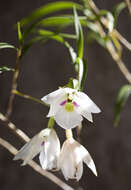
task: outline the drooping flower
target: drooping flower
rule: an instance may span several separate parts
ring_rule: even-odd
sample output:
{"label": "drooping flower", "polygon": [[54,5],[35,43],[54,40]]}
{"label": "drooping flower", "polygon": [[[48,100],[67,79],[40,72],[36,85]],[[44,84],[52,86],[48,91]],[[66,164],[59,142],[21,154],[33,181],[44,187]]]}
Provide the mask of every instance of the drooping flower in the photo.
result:
{"label": "drooping flower", "polygon": [[84,146],[83,146],[76,141],[71,137],[72,138],[67,139],[64,143],[62,147],[62,148],[58,161],[58,168],[61,169],[62,172],[66,180],[71,179],[76,179],[78,182],[82,176],[83,172],[83,162],[91,169],[93,173],[97,176],[97,173],[96,168],[94,162],[89,153]]}
{"label": "drooping flower", "polygon": [[54,129],[52,129],[46,128],[33,137],[29,142],[24,145],[16,155],[14,158],[14,160],[22,159],[23,161],[22,165],[25,165],[38,154],[40,153],[39,157],[40,163],[43,169],[49,169],[47,170],[56,169],[57,167],[57,160],[59,156],[60,152],[60,143],[57,135]]}
{"label": "drooping flower", "polygon": [[53,116],[58,125],[60,125],[62,128],[67,129],[73,128],[81,124],[83,117],[92,122],[93,122],[91,113],[99,113],[100,111],[100,110],[96,104],[84,93],[74,89],[70,88],[61,88],[43,97],[42,100],[46,103],[50,105],[50,109],[48,114],[47,117],[51,117]]}

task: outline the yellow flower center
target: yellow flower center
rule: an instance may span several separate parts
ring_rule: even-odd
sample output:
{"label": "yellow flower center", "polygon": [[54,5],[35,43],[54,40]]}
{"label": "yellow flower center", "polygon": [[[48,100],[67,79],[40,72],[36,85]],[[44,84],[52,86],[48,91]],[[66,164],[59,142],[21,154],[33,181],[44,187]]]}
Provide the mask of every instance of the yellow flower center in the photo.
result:
{"label": "yellow flower center", "polygon": [[65,105],[65,110],[68,112],[73,112],[74,110],[74,106],[71,102],[67,102]]}

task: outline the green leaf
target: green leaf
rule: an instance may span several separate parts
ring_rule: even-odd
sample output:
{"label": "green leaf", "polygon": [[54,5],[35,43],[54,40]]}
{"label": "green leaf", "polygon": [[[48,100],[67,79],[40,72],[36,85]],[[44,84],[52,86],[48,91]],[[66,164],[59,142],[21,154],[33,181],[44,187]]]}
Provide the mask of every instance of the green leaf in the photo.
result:
{"label": "green leaf", "polygon": [[40,36],[43,36],[43,39],[53,39],[63,44],[65,43],[65,42],[64,38],[59,35],[60,34],[55,34],[55,33],[48,30],[39,30],[37,31]]}
{"label": "green leaf", "polygon": [[19,44],[22,44],[23,40],[21,29],[20,22],[17,23],[18,36]]}
{"label": "green leaf", "polygon": [[72,61],[75,65],[76,62],[77,56],[77,54],[71,46],[68,46],[69,52],[71,56]]}
{"label": "green leaf", "polygon": [[[42,20],[34,24],[33,24],[24,31],[23,35],[23,39],[25,39],[30,33],[35,31],[37,27],[53,27],[54,30],[54,26],[55,27],[60,30],[60,29],[64,29],[64,27],[66,27],[74,23],[74,17],[72,16],[58,16],[56,17],[49,17]],[[80,23],[85,26],[87,25],[86,22],[86,17],[81,16],[80,18],[79,16]]]}
{"label": "green leaf", "polygon": [[117,19],[122,10],[126,7],[126,3],[124,2],[122,2],[118,4],[114,7],[113,11],[114,21],[114,25],[116,26]]}
{"label": "green leaf", "polygon": [[93,32],[94,31],[89,31],[87,34],[87,39],[88,43],[92,43],[94,40],[100,45],[105,48],[106,48],[106,43],[108,39],[109,41],[109,36],[103,37],[100,36],[99,33]]}
{"label": "green leaf", "polygon": [[0,67],[0,74],[4,72],[13,71],[14,73],[15,69],[9,67],[3,66],[4,67]]}
{"label": "green leaf", "polygon": [[85,59],[82,60],[81,58],[77,58],[78,68],[79,72],[78,70],[78,76],[79,86],[79,90],[83,91],[81,90],[83,90],[86,77],[87,73],[87,63]]}
{"label": "green leaf", "polygon": [[32,22],[36,21],[38,19],[51,13],[68,9],[73,9],[74,5],[77,9],[82,10],[82,6],[79,4],[69,1],[70,2],[64,1],[60,1],[58,2],[48,3],[48,4],[43,6],[40,8],[39,8],[35,11],[29,16],[21,20],[21,26],[23,26],[31,23]]}
{"label": "green leaf", "polygon": [[83,45],[84,47],[83,37],[83,33],[81,25],[79,21],[79,20],[76,9],[74,7],[73,11],[74,9],[74,20],[76,33],[77,39],[77,55],[81,60],[83,57],[83,47],[84,49]]}
{"label": "green leaf", "polygon": [[58,34],[55,33],[51,31],[47,30],[38,30],[37,33],[41,36],[39,37],[44,37],[41,39],[45,40],[50,39],[55,40],[61,43],[67,48],[68,48],[70,55],[72,59],[72,62],[75,63],[76,61],[77,56],[74,50],[70,44],[62,37],[62,33]]}
{"label": "green leaf", "polygon": [[59,33],[59,35],[65,38],[72,39],[76,39],[77,38],[76,35],[65,33]]}
{"label": "green leaf", "polygon": [[[68,26],[74,23],[74,17],[72,16],[57,16],[55,17],[49,17],[42,20],[38,23],[37,22],[37,26],[48,27],[56,27],[63,28]],[[82,23],[83,24],[87,24],[85,23],[86,19],[86,18],[82,16],[80,17],[79,18]]]}
{"label": "green leaf", "polygon": [[75,39],[76,39],[76,35],[65,33],[51,32],[53,31],[41,29],[40,30],[36,30],[36,34],[37,33],[43,36],[47,37],[58,36],[62,38]]}
{"label": "green leaf", "polygon": [[0,42],[0,49],[9,48],[17,49],[15,47],[15,46],[9,44],[4,42]]}
{"label": "green leaf", "polygon": [[73,78],[70,78],[68,83],[65,87],[73,88],[74,89],[78,89],[79,85],[78,87],[78,80]]}
{"label": "green leaf", "polygon": [[129,96],[131,93],[131,85],[125,85],[121,87],[119,91],[116,99],[115,108],[115,113],[114,122],[115,126],[117,126],[120,118],[120,113]]}
{"label": "green leaf", "polygon": [[32,46],[33,45],[38,42],[42,41],[44,43],[46,40],[43,39],[43,37],[38,36],[32,39],[28,42],[25,44],[24,45],[22,49],[21,58],[23,57]]}
{"label": "green leaf", "polygon": [[73,82],[73,78],[70,78],[67,85],[66,86],[66,87],[73,88],[74,88]]}

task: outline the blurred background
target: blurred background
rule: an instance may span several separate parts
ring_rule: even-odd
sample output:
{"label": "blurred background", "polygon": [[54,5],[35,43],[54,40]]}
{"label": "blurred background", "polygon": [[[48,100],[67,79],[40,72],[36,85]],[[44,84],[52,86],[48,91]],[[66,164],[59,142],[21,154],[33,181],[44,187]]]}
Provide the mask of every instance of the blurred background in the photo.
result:
{"label": "blurred background", "polygon": [[[122,112],[120,122],[117,128],[114,128],[113,124],[114,114],[114,105],[117,93],[121,86],[128,83],[127,82],[119,70],[116,64],[106,50],[101,47],[96,43],[92,44],[86,44],[85,55],[88,65],[88,72],[84,90],[101,109],[102,113],[94,115],[94,122],[93,124],[84,119],[83,125],[84,125],[81,135],[81,142],[88,150],[92,156],[96,165],[98,173],[98,177],[95,177],[89,169],[85,165],[82,179],[78,182],[77,182],[71,180],[67,183],[76,189],[83,190],[97,190],[95,189],[108,190],[131,190],[131,125],[131,99],[129,99]],[[75,75],[69,54],[66,48],[57,42],[51,40],[43,45],[38,44],[33,46],[24,57],[21,62],[21,67],[18,82],[18,90],[22,92],[38,98],[40,98],[49,93],[66,84],[69,78],[75,76]],[[53,183],[32,170],[29,166],[24,167],[20,167],[21,162],[12,160],[13,156],[6,150],[2,147],[0,147],[0,189],[3,190],[13,189],[26,190],[46,189],[61,190],[58,186]],[[17,33],[13,26],[17,21],[26,16],[32,11],[49,2],[54,2],[51,0],[39,0],[35,1],[29,0],[17,1],[19,0],[6,0],[1,1],[0,10],[0,41],[16,45],[17,43]],[[21,129],[31,137],[41,130],[47,127],[47,120],[46,115],[48,112],[48,108],[35,102],[16,96],[14,102],[13,111],[11,117],[11,121],[15,123],[17,127]],[[5,113],[7,108],[13,73],[10,72],[6,72],[0,75],[0,112]],[[117,28],[123,36],[131,42],[131,18],[128,13],[128,9],[124,9],[118,20]],[[24,144],[15,135],[0,122],[0,136],[8,141],[18,149]],[[16,56],[14,51],[10,49],[4,49],[0,51],[0,66],[8,66],[15,67],[15,60]],[[122,1],[118,0],[96,0],[94,1],[99,8],[104,9],[112,10],[113,6]],[[122,58],[131,72],[131,54],[128,50],[124,49]],[[55,125],[55,127],[62,143],[64,142],[65,136],[64,132],[59,126]],[[54,174],[63,180],[64,178],[60,171]],[[67,32],[72,32],[72,28],[68,27]]]}

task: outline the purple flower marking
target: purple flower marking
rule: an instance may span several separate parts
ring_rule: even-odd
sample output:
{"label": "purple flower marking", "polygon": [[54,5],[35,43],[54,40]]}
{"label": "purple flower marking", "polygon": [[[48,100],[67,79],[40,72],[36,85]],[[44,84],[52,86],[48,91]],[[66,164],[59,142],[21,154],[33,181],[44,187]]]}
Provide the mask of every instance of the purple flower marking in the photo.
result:
{"label": "purple flower marking", "polygon": [[61,102],[60,105],[62,106],[66,104],[67,100],[65,100]]}
{"label": "purple flower marking", "polygon": [[41,146],[44,146],[45,142],[43,141],[41,144]]}
{"label": "purple flower marking", "polygon": [[79,106],[74,100],[73,104],[75,107],[79,107]]}

